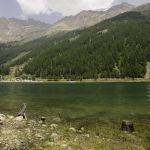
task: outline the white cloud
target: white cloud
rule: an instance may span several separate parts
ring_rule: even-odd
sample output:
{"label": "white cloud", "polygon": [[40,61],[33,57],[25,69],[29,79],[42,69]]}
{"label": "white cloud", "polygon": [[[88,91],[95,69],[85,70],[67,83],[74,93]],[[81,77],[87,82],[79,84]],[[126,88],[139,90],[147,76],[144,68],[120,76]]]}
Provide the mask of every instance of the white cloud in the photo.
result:
{"label": "white cloud", "polygon": [[81,11],[82,10],[93,10],[102,8],[106,8],[110,6],[113,1],[114,0],[17,0],[17,1],[21,7],[22,11],[23,11],[24,15],[30,15],[44,13],[51,13],[52,11],[55,12],[60,12],[64,15],[73,15]]}

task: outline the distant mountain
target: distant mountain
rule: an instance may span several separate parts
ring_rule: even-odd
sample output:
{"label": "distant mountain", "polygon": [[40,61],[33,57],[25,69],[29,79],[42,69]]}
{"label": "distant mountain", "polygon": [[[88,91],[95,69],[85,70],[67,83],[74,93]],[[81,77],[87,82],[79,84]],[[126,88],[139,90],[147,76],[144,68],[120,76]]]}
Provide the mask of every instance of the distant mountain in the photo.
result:
{"label": "distant mountain", "polygon": [[8,19],[4,18],[0,18],[0,43],[14,42],[19,41],[25,42],[33,40],[38,38],[42,36],[46,31],[50,25],[48,25],[44,23],[37,21],[36,21],[32,19],[26,20],[12,19],[14,18]]}
{"label": "distant mountain", "polygon": [[54,13],[48,14],[41,13],[37,15],[32,15],[29,17],[35,20],[43,22],[49,24],[53,24],[62,19],[63,17],[63,15],[62,14],[57,12],[52,12]]}
{"label": "distant mountain", "polygon": [[27,42],[38,38],[42,36],[48,35],[52,35],[61,32],[66,32],[77,29],[83,29],[83,28],[91,26],[102,21],[118,15],[122,13],[130,10],[134,8],[134,6],[127,3],[122,3],[122,4],[114,6],[108,10],[104,11],[90,11],[92,10],[87,11],[83,11],[78,14],[75,16],[68,16],[51,26],[47,24],[38,21],[34,21],[39,19],[45,21],[45,20],[49,21],[49,19],[55,21],[53,22],[57,21],[54,19],[58,18],[60,19],[62,18],[61,14],[57,13],[52,14],[53,18],[48,18],[48,16],[45,16],[41,14],[41,16],[31,16],[36,19],[34,20],[32,19],[26,20],[12,19],[0,18],[0,43],[12,42],[16,41]]}
{"label": "distant mountain", "polygon": [[[145,74],[147,78],[150,78],[149,74],[150,50],[150,41],[149,43],[150,35],[150,20],[149,13],[150,9],[149,4],[146,4],[132,9],[128,12],[123,13],[116,16],[108,19],[85,29],[76,30],[63,34],[59,33],[54,36],[47,37],[42,37],[33,41],[31,41],[22,45],[0,44],[0,69],[3,74],[8,74],[8,70],[10,67],[10,77],[19,76],[23,78],[34,77],[52,79],[57,79],[62,78],[68,79],[99,78],[124,78],[128,77],[135,78],[144,78]],[[30,24],[34,25],[35,21],[29,20]],[[112,12],[113,8],[112,8],[106,12]],[[80,15],[84,13],[82,12]]]}
{"label": "distant mountain", "polygon": [[139,6],[133,9],[133,11],[141,12],[143,14],[150,15],[150,3],[146,3],[146,4]]}
{"label": "distant mountain", "polygon": [[[0,64],[3,64],[2,69],[4,74],[8,74],[8,66],[12,69],[10,74],[16,76],[21,76],[22,78],[35,77],[49,79],[68,79],[77,80],[88,79],[95,78],[93,79],[102,78],[144,78],[145,76],[149,78],[149,69],[148,65],[150,61],[150,41],[149,43],[150,35],[150,19],[148,13],[145,14],[138,10],[134,11],[133,10],[119,15],[92,26],[85,29],[72,31],[66,34],[57,35],[47,38],[48,37],[43,37],[34,41],[22,45],[9,48],[9,45],[2,45],[0,50],[3,55],[0,55]],[[142,11],[149,10],[145,6]],[[13,73],[15,69],[14,75]]]}
{"label": "distant mountain", "polygon": [[105,11],[90,11],[92,10],[87,11],[83,11],[78,14],[74,16],[65,17],[65,18],[59,21],[51,27],[50,28],[47,34],[53,34],[57,32],[67,32],[72,30],[79,29],[91,26],[102,21],[113,17],[125,12],[132,10],[134,7],[133,5],[126,3],[122,3],[122,4],[114,6],[111,8]]}

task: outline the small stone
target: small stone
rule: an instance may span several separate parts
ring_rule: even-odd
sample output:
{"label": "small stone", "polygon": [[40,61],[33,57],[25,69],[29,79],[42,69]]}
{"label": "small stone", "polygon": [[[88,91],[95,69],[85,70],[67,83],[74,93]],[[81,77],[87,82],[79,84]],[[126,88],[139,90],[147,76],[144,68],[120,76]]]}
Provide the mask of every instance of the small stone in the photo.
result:
{"label": "small stone", "polygon": [[41,120],[43,124],[46,122],[46,117],[41,117]]}
{"label": "small stone", "polygon": [[80,134],[84,133],[84,129],[85,130],[82,126],[82,128],[79,128],[76,132]]}
{"label": "small stone", "polygon": [[87,134],[82,135],[85,137],[90,138],[90,136],[91,135]]}
{"label": "small stone", "polygon": [[81,131],[84,131],[85,130],[83,126],[81,129]]}
{"label": "small stone", "polygon": [[69,131],[76,132],[76,129],[72,127],[68,129],[71,130]]}
{"label": "small stone", "polygon": [[36,124],[36,121],[34,120],[30,120],[28,123],[28,125],[33,126],[37,125]]}
{"label": "small stone", "polygon": [[14,116],[8,116],[8,119],[14,119]]}
{"label": "small stone", "polygon": [[52,133],[51,136],[51,138],[55,141],[59,139],[59,135],[56,133]]}
{"label": "small stone", "polygon": [[56,124],[52,124],[50,125],[51,129],[55,129],[59,126]]}
{"label": "small stone", "polygon": [[37,133],[36,135],[35,133],[35,137],[42,139],[44,137],[42,135]]}
{"label": "small stone", "polygon": [[42,124],[42,127],[46,127],[46,124]]}
{"label": "small stone", "polygon": [[6,118],[6,116],[2,114],[0,114],[0,120],[4,121]]}
{"label": "small stone", "polygon": [[43,121],[39,120],[41,121],[38,121],[39,124],[43,124]]}
{"label": "small stone", "polygon": [[68,149],[68,145],[66,144],[62,144],[61,147],[66,149],[67,147]]}
{"label": "small stone", "polygon": [[56,123],[60,123],[61,122],[61,118],[60,117],[56,117],[51,120]]}
{"label": "small stone", "polygon": [[79,130],[76,131],[76,133],[82,134],[83,132],[83,131],[79,129]]}
{"label": "small stone", "polygon": [[15,121],[23,121],[24,120],[23,116],[19,116],[15,118]]}

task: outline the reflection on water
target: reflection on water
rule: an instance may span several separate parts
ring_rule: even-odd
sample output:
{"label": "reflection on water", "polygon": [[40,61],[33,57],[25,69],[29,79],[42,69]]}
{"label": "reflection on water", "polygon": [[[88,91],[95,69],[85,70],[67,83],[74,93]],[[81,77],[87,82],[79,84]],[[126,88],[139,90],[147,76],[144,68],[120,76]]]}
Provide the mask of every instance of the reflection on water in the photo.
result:
{"label": "reflection on water", "polygon": [[24,102],[28,104],[28,113],[33,116],[43,114],[48,115],[62,113],[66,115],[70,115],[75,117],[78,116],[83,116],[97,114],[103,114],[107,117],[113,117],[125,115],[137,115],[141,116],[149,113],[150,105],[150,83],[76,83],[72,84],[62,83],[0,83],[0,112],[7,112],[15,114],[19,107]]}
{"label": "reflection on water", "polygon": [[149,101],[150,99],[150,84],[147,84],[147,95]]}

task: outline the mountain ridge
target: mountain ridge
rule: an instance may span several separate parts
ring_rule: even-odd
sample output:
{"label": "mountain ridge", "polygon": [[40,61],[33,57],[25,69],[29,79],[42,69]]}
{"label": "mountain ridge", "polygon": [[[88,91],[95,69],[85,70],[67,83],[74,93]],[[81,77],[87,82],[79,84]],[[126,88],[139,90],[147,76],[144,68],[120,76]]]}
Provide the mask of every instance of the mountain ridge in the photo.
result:
{"label": "mountain ridge", "polygon": [[110,18],[127,11],[131,10],[134,6],[130,4],[126,3],[122,3],[122,4],[114,6],[109,9],[105,11],[92,11],[94,10],[82,11],[74,16],[68,16],[60,20],[56,23],[54,25],[50,25],[42,22],[31,19],[26,20],[22,20],[10,18],[8,19],[4,18],[0,18],[0,43],[15,42],[19,42],[23,43],[37,39],[43,36],[52,36],[60,32],[64,33],[73,30],[86,28],[102,21]]}
{"label": "mountain ridge", "polygon": [[4,18],[0,18],[0,42],[2,43],[23,41],[21,42],[27,42],[33,40],[42,36],[49,27],[50,26],[46,24],[39,21],[36,21],[32,19],[25,20],[21,20],[13,18],[6,18],[2,17]]}
{"label": "mountain ridge", "polygon": [[127,3],[123,3],[115,6],[113,6],[109,9],[105,11],[88,10],[84,10],[80,12],[74,16],[68,16],[59,21],[50,27],[49,31],[48,31],[47,35],[50,35],[56,32],[69,31],[77,29],[80,29],[88,27],[100,22],[107,19],[111,18],[127,11],[129,11],[133,9],[135,7],[132,5]]}
{"label": "mountain ridge", "polygon": [[72,31],[65,34],[62,34],[50,37],[43,37],[37,40],[24,44],[19,47],[15,47],[9,50],[11,52],[15,50],[16,52],[15,58],[9,57],[7,53],[1,57],[0,61],[4,64],[9,64],[9,67],[14,68],[12,67],[18,68],[15,75],[20,76],[32,76],[40,78],[49,79],[70,79],[77,80],[81,79],[114,78],[144,78],[146,71],[146,66],[147,62],[150,62],[150,55],[149,51],[150,45],[149,46],[150,20],[149,15],[134,11],[129,11],[99,23],[95,25],[85,29]]}

